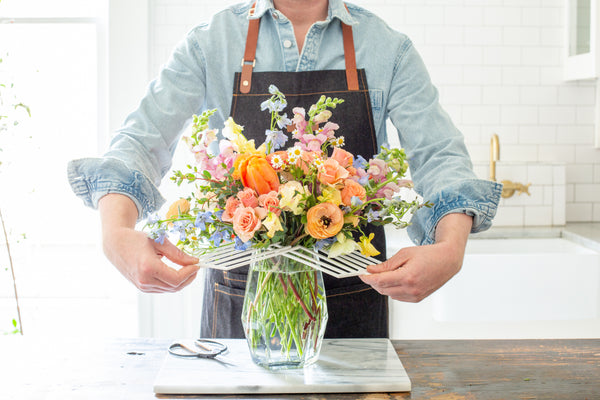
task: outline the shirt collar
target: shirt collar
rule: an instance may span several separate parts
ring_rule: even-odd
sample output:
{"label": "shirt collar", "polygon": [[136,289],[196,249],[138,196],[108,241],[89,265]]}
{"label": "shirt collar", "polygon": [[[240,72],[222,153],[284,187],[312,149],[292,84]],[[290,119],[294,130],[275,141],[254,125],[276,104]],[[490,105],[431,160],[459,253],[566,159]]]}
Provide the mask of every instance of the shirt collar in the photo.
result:
{"label": "shirt collar", "polygon": [[[353,25],[357,23],[357,22],[350,14],[346,8],[343,0],[329,0],[329,11],[328,20],[333,20],[331,19],[337,18],[348,25]],[[271,12],[275,11],[273,0],[257,0],[256,5],[253,16],[249,15],[249,19],[259,18],[263,16],[267,11]]]}

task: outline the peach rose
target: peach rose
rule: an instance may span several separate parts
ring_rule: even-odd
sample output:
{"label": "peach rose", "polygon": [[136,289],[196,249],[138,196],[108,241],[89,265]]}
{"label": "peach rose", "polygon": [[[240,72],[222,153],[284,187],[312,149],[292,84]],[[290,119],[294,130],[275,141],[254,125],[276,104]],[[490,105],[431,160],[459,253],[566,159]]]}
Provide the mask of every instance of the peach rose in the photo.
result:
{"label": "peach rose", "polygon": [[252,189],[247,187],[237,193],[237,197],[241,202],[244,207],[253,207],[253,208],[258,206],[258,198],[254,189]]}
{"label": "peach rose", "polygon": [[326,239],[334,236],[339,232],[340,232],[344,224],[344,218],[343,213],[339,207],[332,203],[326,202],[315,205],[307,211],[307,219],[306,230],[308,234],[317,239]]}
{"label": "peach rose", "polygon": [[359,198],[362,202],[366,201],[366,191],[364,187],[357,182],[351,179],[344,179],[344,187],[341,192],[342,203],[347,206],[351,206],[351,199],[355,196]]}
{"label": "peach rose", "polygon": [[242,203],[235,197],[232,196],[227,199],[224,212],[223,213],[221,219],[225,222],[232,222],[233,220],[233,216],[235,211]]}
{"label": "peach rose", "polygon": [[275,190],[270,192],[259,196],[258,199],[259,206],[263,207],[268,211],[273,213],[277,216],[280,216],[281,210],[279,206],[280,202],[278,196],[278,194]]}
{"label": "peach rose", "polygon": [[261,227],[261,223],[260,219],[256,214],[252,207],[240,207],[235,210],[233,218],[233,227],[234,231],[237,235],[243,242],[247,242],[249,240],[253,237],[255,232]]}
{"label": "peach rose", "polygon": [[239,162],[236,169],[244,186],[254,189],[259,195],[268,193],[273,190],[277,191],[279,187],[279,178],[276,172],[264,155],[253,154]]}
{"label": "peach rose", "polygon": [[349,175],[348,171],[344,168],[335,160],[330,158],[324,162],[317,176],[320,182],[331,185],[335,185],[348,177]]}
{"label": "peach rose", "polygon": [[352,167],[353,163],[353,158],[354,158],[352,154],[338,147],[334,147],[334,149],[330,158],[336,160],[343,168],[347,168]]}
{"label": "peach rose", "polygon": [[180,215],[187,214],[190,209],[190,202],[186,199],[182,198],[172,203],[167,212],[165,217],[166,219],[175,218]]}

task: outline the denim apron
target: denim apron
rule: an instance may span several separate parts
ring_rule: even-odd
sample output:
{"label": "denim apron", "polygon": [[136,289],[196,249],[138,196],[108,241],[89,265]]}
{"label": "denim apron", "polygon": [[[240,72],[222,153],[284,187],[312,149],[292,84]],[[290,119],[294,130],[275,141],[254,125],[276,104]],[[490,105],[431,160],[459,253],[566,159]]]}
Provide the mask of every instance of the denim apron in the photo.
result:
{"label": "denim apron", "polygon": [[[307,109],[323,95],[346,100],[333,111],[332,122],[338,123],[345,140],[345,150],[369,160],[377,151],[377,144],[365,71],[356,69],[354,46],[351,27],[342,23],[346,70],[333,70],[290,72],[253,72],[260,19],[251,19],[249,27],[241,73],[236,73],[234,79],[234,90],[230,114],[236,122],[244,127],[244,135],[259,144],[265,141],[265,130],[270,128],[270,121],[260,109],[260,104],[271,96],[267,88],[273,83],[286,97],[288,104],[285,111],[290,112],[295,106]],[[339,279],[323,273],[329,317],[325,334],[326,338],[349,338],[388,337],[388,297],[382,295],[356,277]],[[228,271],[207,269],[200,336],[214,338],[244,338],[241,315],[248,270],[247,266]],[[376,234],[373,243],[381,253],[377,258],[385,260],[385,237],[382,227],[368,227]]]}

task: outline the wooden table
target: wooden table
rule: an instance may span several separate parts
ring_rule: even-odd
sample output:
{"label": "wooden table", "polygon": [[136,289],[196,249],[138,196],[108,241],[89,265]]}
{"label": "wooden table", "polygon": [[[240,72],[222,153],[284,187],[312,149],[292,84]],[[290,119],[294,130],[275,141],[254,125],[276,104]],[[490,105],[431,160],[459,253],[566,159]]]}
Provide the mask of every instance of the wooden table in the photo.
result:
{"label": "wooden table", "polygon": [[152,390],[153,382],[164,358],[169,341],[152,339],[40,339],[27,337],[0,337],[0,399],[126,399],[130,400],[159,398],[258,399],[350,400],[427,399],[600,399],[600,339],[570,340],[475,340],[393,341],[394,345],[412,381],[412,393],[396,393],[234,396],[155,396]]}

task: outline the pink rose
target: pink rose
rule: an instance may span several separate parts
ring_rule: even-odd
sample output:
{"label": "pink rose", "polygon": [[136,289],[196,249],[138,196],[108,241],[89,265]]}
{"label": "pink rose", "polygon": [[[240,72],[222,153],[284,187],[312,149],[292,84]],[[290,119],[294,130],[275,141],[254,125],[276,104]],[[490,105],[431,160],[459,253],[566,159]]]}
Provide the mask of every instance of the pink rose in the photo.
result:
{"label": "pink rose", "polygon": [[242,191],[238,192],[237,196],[239,200],[240,200],[244,207],[258,207],[258,198],[254,189],[246,187]]}
{"label": "pink rose", "polygon": [[247,242],[249,240],[253,237],[255,232],[261,227],[261,222],[259,217],[255,214],[254,208],[250,207],[240,207],[235,210],[233,218],[233,227],[234,231],[237,235],[243,242]]}
{"label": "pink rose", "polygon": [[232,222],[234,213],[236,210],[241,204],[241,202],[236,198],[232,196],[227,199],[224,212],[221,217],[222,221],[227,222]]}
{"label": "pink rose", "polygon": [[332,154],[330,158],[336,160],[342,167],[347,168],[352,167],[353,163],[353,155],[350,153],[338,147],[334,147]]}
{"label": "pink rose", "polygon": [[270,212],[272,212],[276,215],[279,216],[281,212],[279,205],[279,200],[277,191],[272,191],[267,194],[260,195],[258,199],[259,206],[265,209]]}
{"label": "pink rose", "polygon": [[334,185],[341,182],[342,180],[347,178],[349,175],[348,171],[340,165],[337,161],[332,159],[327,159],[323,164],[319,171],[318,176],[319,181],[325,184]]}

